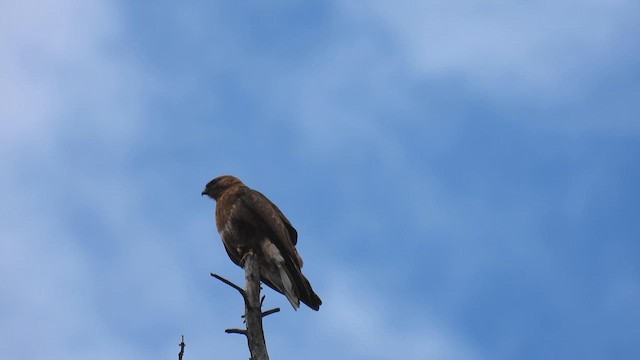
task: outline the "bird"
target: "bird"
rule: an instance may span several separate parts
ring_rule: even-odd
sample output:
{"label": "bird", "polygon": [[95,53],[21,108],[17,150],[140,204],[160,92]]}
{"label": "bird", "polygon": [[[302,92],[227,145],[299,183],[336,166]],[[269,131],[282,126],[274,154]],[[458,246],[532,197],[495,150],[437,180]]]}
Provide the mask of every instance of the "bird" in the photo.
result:
{"label": "bird", "polygon": [[312,309],[318,311],[322,301],[313,290],[309,281],[302,273],[303,261],[296,248],[298,233],[280,209],[263,194],[246,186],[240,179],[230,175],[224,175],[215,178],[207,184],[201,195],[206,195],[216,201],[215,216],[216,226],[228,256],[236,265],[243,267],[242,260],[247,252],[252,251],[256,254],[260,265],[260,275],[261,281],[276,291],[285,296],[296,311],[302,302]]}

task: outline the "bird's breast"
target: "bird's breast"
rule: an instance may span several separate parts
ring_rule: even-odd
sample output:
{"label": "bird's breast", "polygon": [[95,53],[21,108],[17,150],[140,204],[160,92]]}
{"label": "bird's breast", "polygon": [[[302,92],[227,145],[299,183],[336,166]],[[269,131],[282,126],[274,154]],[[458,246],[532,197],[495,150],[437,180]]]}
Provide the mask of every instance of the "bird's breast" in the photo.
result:
{"label": "bird's breast", "polygon": [[216,219],[216,225],[219,233],[221,234],[224,232],[229,231],[232,225],[234,218],[234,214],[237,208],[237,203],[230,201],[229,197],[221,197],[218,201],[216,205],[215,217]]}

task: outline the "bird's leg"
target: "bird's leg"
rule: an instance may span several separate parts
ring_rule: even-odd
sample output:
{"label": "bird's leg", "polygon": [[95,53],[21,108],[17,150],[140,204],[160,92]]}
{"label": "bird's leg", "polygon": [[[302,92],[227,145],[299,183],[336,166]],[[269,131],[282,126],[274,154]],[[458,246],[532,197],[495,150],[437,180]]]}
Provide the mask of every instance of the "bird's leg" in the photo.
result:
{"label": "bird's leg", "polygon": [[243,254],[240,263],[243,268],[244,268],[245,263],[248,256],[253,254],[253,251],[249,249],[247,250],[246,248],[239,246],[238,248],[238,252],[241,254]]}

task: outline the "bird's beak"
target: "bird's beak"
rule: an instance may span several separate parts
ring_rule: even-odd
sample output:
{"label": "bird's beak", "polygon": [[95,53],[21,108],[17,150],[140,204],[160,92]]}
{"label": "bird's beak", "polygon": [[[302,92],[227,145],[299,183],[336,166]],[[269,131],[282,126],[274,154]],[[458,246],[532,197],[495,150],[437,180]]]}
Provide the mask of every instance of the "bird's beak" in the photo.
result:
{"label": "bird's beak", "polygon": [[204,196],[206,194],[206,190],[203,190],[201,194],[201,196]]}

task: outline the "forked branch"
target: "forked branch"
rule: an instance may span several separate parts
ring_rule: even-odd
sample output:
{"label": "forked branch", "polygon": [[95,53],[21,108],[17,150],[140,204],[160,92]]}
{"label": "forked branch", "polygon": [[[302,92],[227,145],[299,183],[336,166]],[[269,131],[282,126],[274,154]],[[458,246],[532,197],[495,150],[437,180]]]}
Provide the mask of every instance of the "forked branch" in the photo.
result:
{"label": "forked branch", "polygon": [[261,309],[262,303],[260,296],[260,265],[256,256],[253,252],[248,252],[243,259],[243,263],[245,271],[245,276],[246,288],[244,289],[224,278],[216,274],[210,275],[235,289],[242,295],[245,306],[245,313],[243,317],[245,318],[246,330],[240,329],[226,329],[225,333],[231,333],[246,335],[251,356],[251,360],[269,360],[262,323],[262,318],[269,315],[280,311],[279,308],[268,310],[263,313]]}

